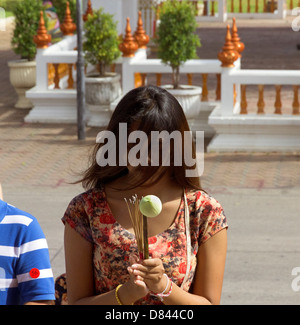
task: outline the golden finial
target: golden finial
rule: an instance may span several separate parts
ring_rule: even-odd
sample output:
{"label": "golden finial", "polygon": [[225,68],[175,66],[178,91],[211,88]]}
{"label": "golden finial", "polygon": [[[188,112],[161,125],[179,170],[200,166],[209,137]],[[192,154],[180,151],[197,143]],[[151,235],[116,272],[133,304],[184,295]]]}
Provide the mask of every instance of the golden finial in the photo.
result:
{"label": "golden finial", "polygon": [[139,11],[138,15],[139,15],[137,27],[137,29],[135,32],[134,36],[138,44],[138,48],[143,48],[143,49],[147,48],[146,44],[147,45],[150,39],[143,28],[143,24],[141,11]]}
{"label": "golden finial", "polygon": [[227,25],[227,31],[224,45],[221,52],[219,52],[218,57],[218,58],[222,63],[221,67],[234,67],[234,66],[233,62],[237,60],[239,55],[234,46],[231,40],[230,27],[231,26]]}
{"label": "golden finial", "polygon": [[89,13],[91,15],[93,15],[93,11],[92,7],[91,0],[88,0],[87,7],[87,8],[84,15],[83,16],[83,21],[87,21]]}
{"label": "golden finial", "polygon": [[134,55],[134,54],[138,48],[138,44],[135,40],[131,33],[130,20],[128,16],[125,32],[125,36],[123,39],[123,41],[119,46],[120,51],[123,53],[123,57],[133,57]]}
{"label": "golden finial", "polygon": [[60,28],[64,36],[69,36],[73,35],[76,30],[76,25],[73,21],[71,16],[71,12],[69,6],[69,2],[67,1],[66,5],[66,9],[64,21],[61,25],[60,23]]}
{"label": "golden finial", "polygon": [[232,31],[232,36],[231,40],[235,48],[239,55],[240,58],[241,56],[241,52],[244,50],[245,46],[243,42],[240,42],[240,37],[239,39],[238,31],[236,23],[236,20],[234,16],[233,20]]}
{"label": "golden finial", "polygon": [[51,35],[47,34],[47,31],[45,25],[44,19],[44,15],[43,11],[40,11],[40,15],[39,26],[37,31],[37,35],[34,35],[34,42],[37,46],[37,48],[41,48],[43,49],[48,48],[48,45],[51,41]]}

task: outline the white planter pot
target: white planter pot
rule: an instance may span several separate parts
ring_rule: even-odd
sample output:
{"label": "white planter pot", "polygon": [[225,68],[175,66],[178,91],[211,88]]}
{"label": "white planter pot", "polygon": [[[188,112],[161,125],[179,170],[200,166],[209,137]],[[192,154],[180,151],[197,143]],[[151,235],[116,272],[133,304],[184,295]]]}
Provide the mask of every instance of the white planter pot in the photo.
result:
{"label": "white planter pot", "polygon": [[26,109],[34,107],[31,102],[25,95],[26,91],[34,87],[36,83],[36,61],[18,60],[15,61],[8,61],[8,65],[10,69],[10,81],[16,91],[18,95],[18,100],[14,107],[18,108],[22,108]]}
{"label": "white planter pot", "polygon": [[186,116],[187,120],[199,118],[198,117],[201,109],[201,97],[202,89],[201,87],[185,85],[181,85],[179,89],[173,89],[173,85],[164,85],[161,87],[169,91],[178,101],[182,107]]}
{"label": "white planter pot", "polygon": [[121,96],[121,92],[120,75],[111,73],[106,77],[98,77],[92,74],[85,77],[85,93],[86,105],[88,112],[88,126],[98,126],[102,127],[107,126],[112,114],[110,108],[110,104],[116,99]]}

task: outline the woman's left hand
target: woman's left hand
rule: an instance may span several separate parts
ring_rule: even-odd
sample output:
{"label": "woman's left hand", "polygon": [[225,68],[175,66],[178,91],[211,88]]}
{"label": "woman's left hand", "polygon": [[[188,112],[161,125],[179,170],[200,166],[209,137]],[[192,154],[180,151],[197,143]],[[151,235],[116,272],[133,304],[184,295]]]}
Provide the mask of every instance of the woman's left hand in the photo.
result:
{"label": "woman's left hand", "polygon": [[138,276],[143,279],[149,290],[155,293],[160,293],[164,290],[166,286],[168,281],[166,277],[162,275],[166,272],[165,271],[162,262],[159,258],[152,258],[154,259],[149,259],[143,260],[141,264],[133,264],[131,267],[135,276]]}

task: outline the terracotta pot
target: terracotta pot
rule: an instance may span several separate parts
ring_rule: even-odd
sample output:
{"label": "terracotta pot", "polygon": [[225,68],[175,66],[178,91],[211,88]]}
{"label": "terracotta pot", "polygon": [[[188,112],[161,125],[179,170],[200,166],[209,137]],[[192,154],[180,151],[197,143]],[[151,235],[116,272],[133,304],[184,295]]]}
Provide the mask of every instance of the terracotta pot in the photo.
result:
{"label": "terracotta pot", "polygon": [[18,100],[14,107],[19,108],[26,109],[34,107],[30,100],[26,98],[26,91],[32,88],[36,85],[36,61],[18,60],[14,61],[8,61],[8,65],[10,69],[10,81],[16,91],[18,95]]}

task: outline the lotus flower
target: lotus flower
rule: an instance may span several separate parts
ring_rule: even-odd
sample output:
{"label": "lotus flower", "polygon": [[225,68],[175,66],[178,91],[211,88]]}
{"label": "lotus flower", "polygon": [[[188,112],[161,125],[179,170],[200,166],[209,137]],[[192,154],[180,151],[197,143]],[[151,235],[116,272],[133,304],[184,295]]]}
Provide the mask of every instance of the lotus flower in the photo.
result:
{"label": "lotus flower", "polygon": [[143,197],[140,202],[139,207],[140,210],[143,215],[150,218],[157,217],[155,216],[159,215],[162,209],[162,205],[161,201],[157,196],[153,195],[148,195],[144,197]]}

